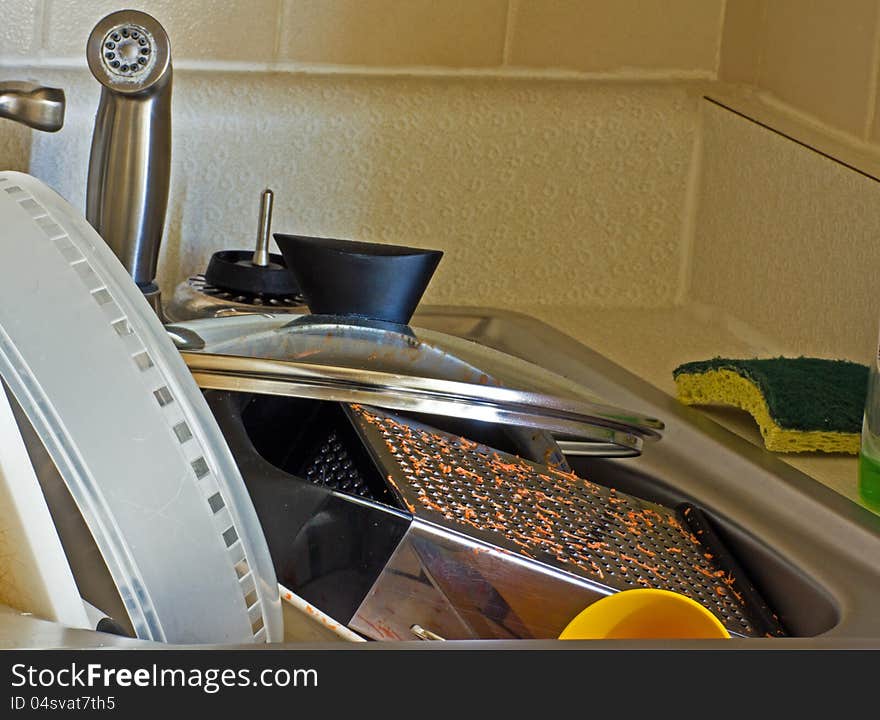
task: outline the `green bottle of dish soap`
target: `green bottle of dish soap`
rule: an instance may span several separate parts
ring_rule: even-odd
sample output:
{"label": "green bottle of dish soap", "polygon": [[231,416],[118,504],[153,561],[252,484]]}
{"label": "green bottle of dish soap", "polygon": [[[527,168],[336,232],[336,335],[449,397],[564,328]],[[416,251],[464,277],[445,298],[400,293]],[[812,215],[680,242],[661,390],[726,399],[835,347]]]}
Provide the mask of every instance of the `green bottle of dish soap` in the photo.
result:
{"label": "green bottle of dish soap", "polygon": [[859,493],[863,503],[880,512],[880,348],[878,348],[870,367],[862,429],[859,459]]}

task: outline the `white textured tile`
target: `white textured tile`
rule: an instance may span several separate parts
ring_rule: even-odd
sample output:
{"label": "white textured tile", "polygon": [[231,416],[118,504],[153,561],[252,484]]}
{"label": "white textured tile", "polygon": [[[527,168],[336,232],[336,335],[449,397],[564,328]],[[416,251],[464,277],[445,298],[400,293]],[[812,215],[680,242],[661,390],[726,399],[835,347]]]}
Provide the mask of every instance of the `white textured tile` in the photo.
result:
{"label": "white textured tile", "polygon": [[877,229],[880,225],[880,183],[722,108],[706,103],[703,167],[694,252],[692,298],[720,307],[766,334],[776,337],[795,353],[818,354],[866,362],[875,348],[880,309],[877,275],[880,259]]}
{"label": "white textured tile", "polygon": [[724,2],[719,0],[517,0],[511,6],[513,14],[513,30],[510,49],[510,64],[534,67],[564,68],[585,71],[612,71],[634,68],[654,70],[684,70],[715,74]]}
{"label": "white textured tile", "polygon": [[259,61],[273,61],[275,53],[275,39],[280,0],[249,0],[245,2],[227,2],[220,0],[142,0],[127,6],[115,0],[45,0],[48,25],[45,53],[53,57],[80,57],[85,64],[85,45],[91,31],[97,22],[107,14],[128,7],[153,15],[168,33],[172,48],[172,57],[190,60]]}
{"label": "white textured tile", "polygon": [[345,0],[285,0],[280,56],[286,60],[321,63],[390,66],[411,65],[458,67],[499,66],[502,61],[506,30],[508,0]]}
{"label": "white textured tile", "polygon": [[786,102],[836,127],[858,135],[863,133],[867,119],[872,79],[876,82],[876,31],[880,4],[875,0],[765,0],[760,40],[760,65],[758,84]]}
{"label": "white textured tile", "polygon": [[23,172],[28,172],[29,168],[32,132],[26,126],[5,120],[0,120],[0,170],[13,170]]}
{"label": "white textured tile", "polygon": [[720,79],[728,82],[757,84],[762,52],[761,43],[763,13],[766,5],[766,0],[726,0],[719,72]]}
{"label": "white textured tile", "polygon": [[[267,184],[275,190],[274,231],[408,244],[446,251],[425,301],[493,305],[536,301],[615,306],[661,306],[673,301],[677,289],[682,213],[698,100],[682,87],[468,79],[319,77],[285,74],[221,74],[180,71],[175,77],[172,196],[160,273],[166,293],[186,275],[203,270],[212,251],[251,246],[256,233],[259,193]],[[69,71],[51,78],[72,92],[67,124],[59,135],[35,134],[33,171],[82,208],[92,121],[98,97],[96,83],[85,72]]]}
{"label": "white textured tile", "polygon": [[40,0],[0,0],[0,58],[35,54],[39,47],[38,28]]}

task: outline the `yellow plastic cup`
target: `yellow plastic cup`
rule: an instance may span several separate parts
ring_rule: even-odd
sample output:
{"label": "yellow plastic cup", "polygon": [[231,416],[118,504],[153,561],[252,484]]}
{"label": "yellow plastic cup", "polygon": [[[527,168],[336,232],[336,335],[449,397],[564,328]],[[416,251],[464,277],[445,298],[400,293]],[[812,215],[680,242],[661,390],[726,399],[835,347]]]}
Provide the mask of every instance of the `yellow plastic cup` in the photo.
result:
{"label": "yellow plastic cup", "polygon": [[701,604],[682,594],[660,589],[633,589],[619,592],[602,598],[588,606],[571,620],[559,636],[562,640],[601,639],[699,639],[730,638],[730,634],[716,616]]}

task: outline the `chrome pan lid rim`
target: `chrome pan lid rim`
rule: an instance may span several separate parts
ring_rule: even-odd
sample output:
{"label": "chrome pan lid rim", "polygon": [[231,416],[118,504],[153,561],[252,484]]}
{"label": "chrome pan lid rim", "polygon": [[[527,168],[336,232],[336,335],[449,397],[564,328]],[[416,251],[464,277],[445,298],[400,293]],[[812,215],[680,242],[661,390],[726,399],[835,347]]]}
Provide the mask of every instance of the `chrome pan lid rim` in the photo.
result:
{"label": "chrome pan lid rim", "polygon": [[600,444],[610,444],[634,454],[640,452],[643,440],[658,440],[664,425],[661,421],[614,407],[510,388],[388,373],[358,368],[339,367],[295,361],[267,359],[184,351],[181,355],[201,388],[309,398],[320,400],[368,404],[383,408],[533,427]]}

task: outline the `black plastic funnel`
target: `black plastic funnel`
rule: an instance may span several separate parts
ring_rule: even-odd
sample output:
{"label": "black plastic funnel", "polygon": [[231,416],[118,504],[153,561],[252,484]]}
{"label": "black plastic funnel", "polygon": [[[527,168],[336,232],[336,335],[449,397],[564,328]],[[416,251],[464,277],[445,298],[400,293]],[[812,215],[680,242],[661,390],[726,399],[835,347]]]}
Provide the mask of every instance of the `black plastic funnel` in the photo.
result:
{"label": "black plastic funnel", "polygon": [[412,316],[443,254],[441,251],[365,242],[274,233],[273,237],[281,251],[287,266],[294,275],[312,314],[353,316],[406,325]]}

